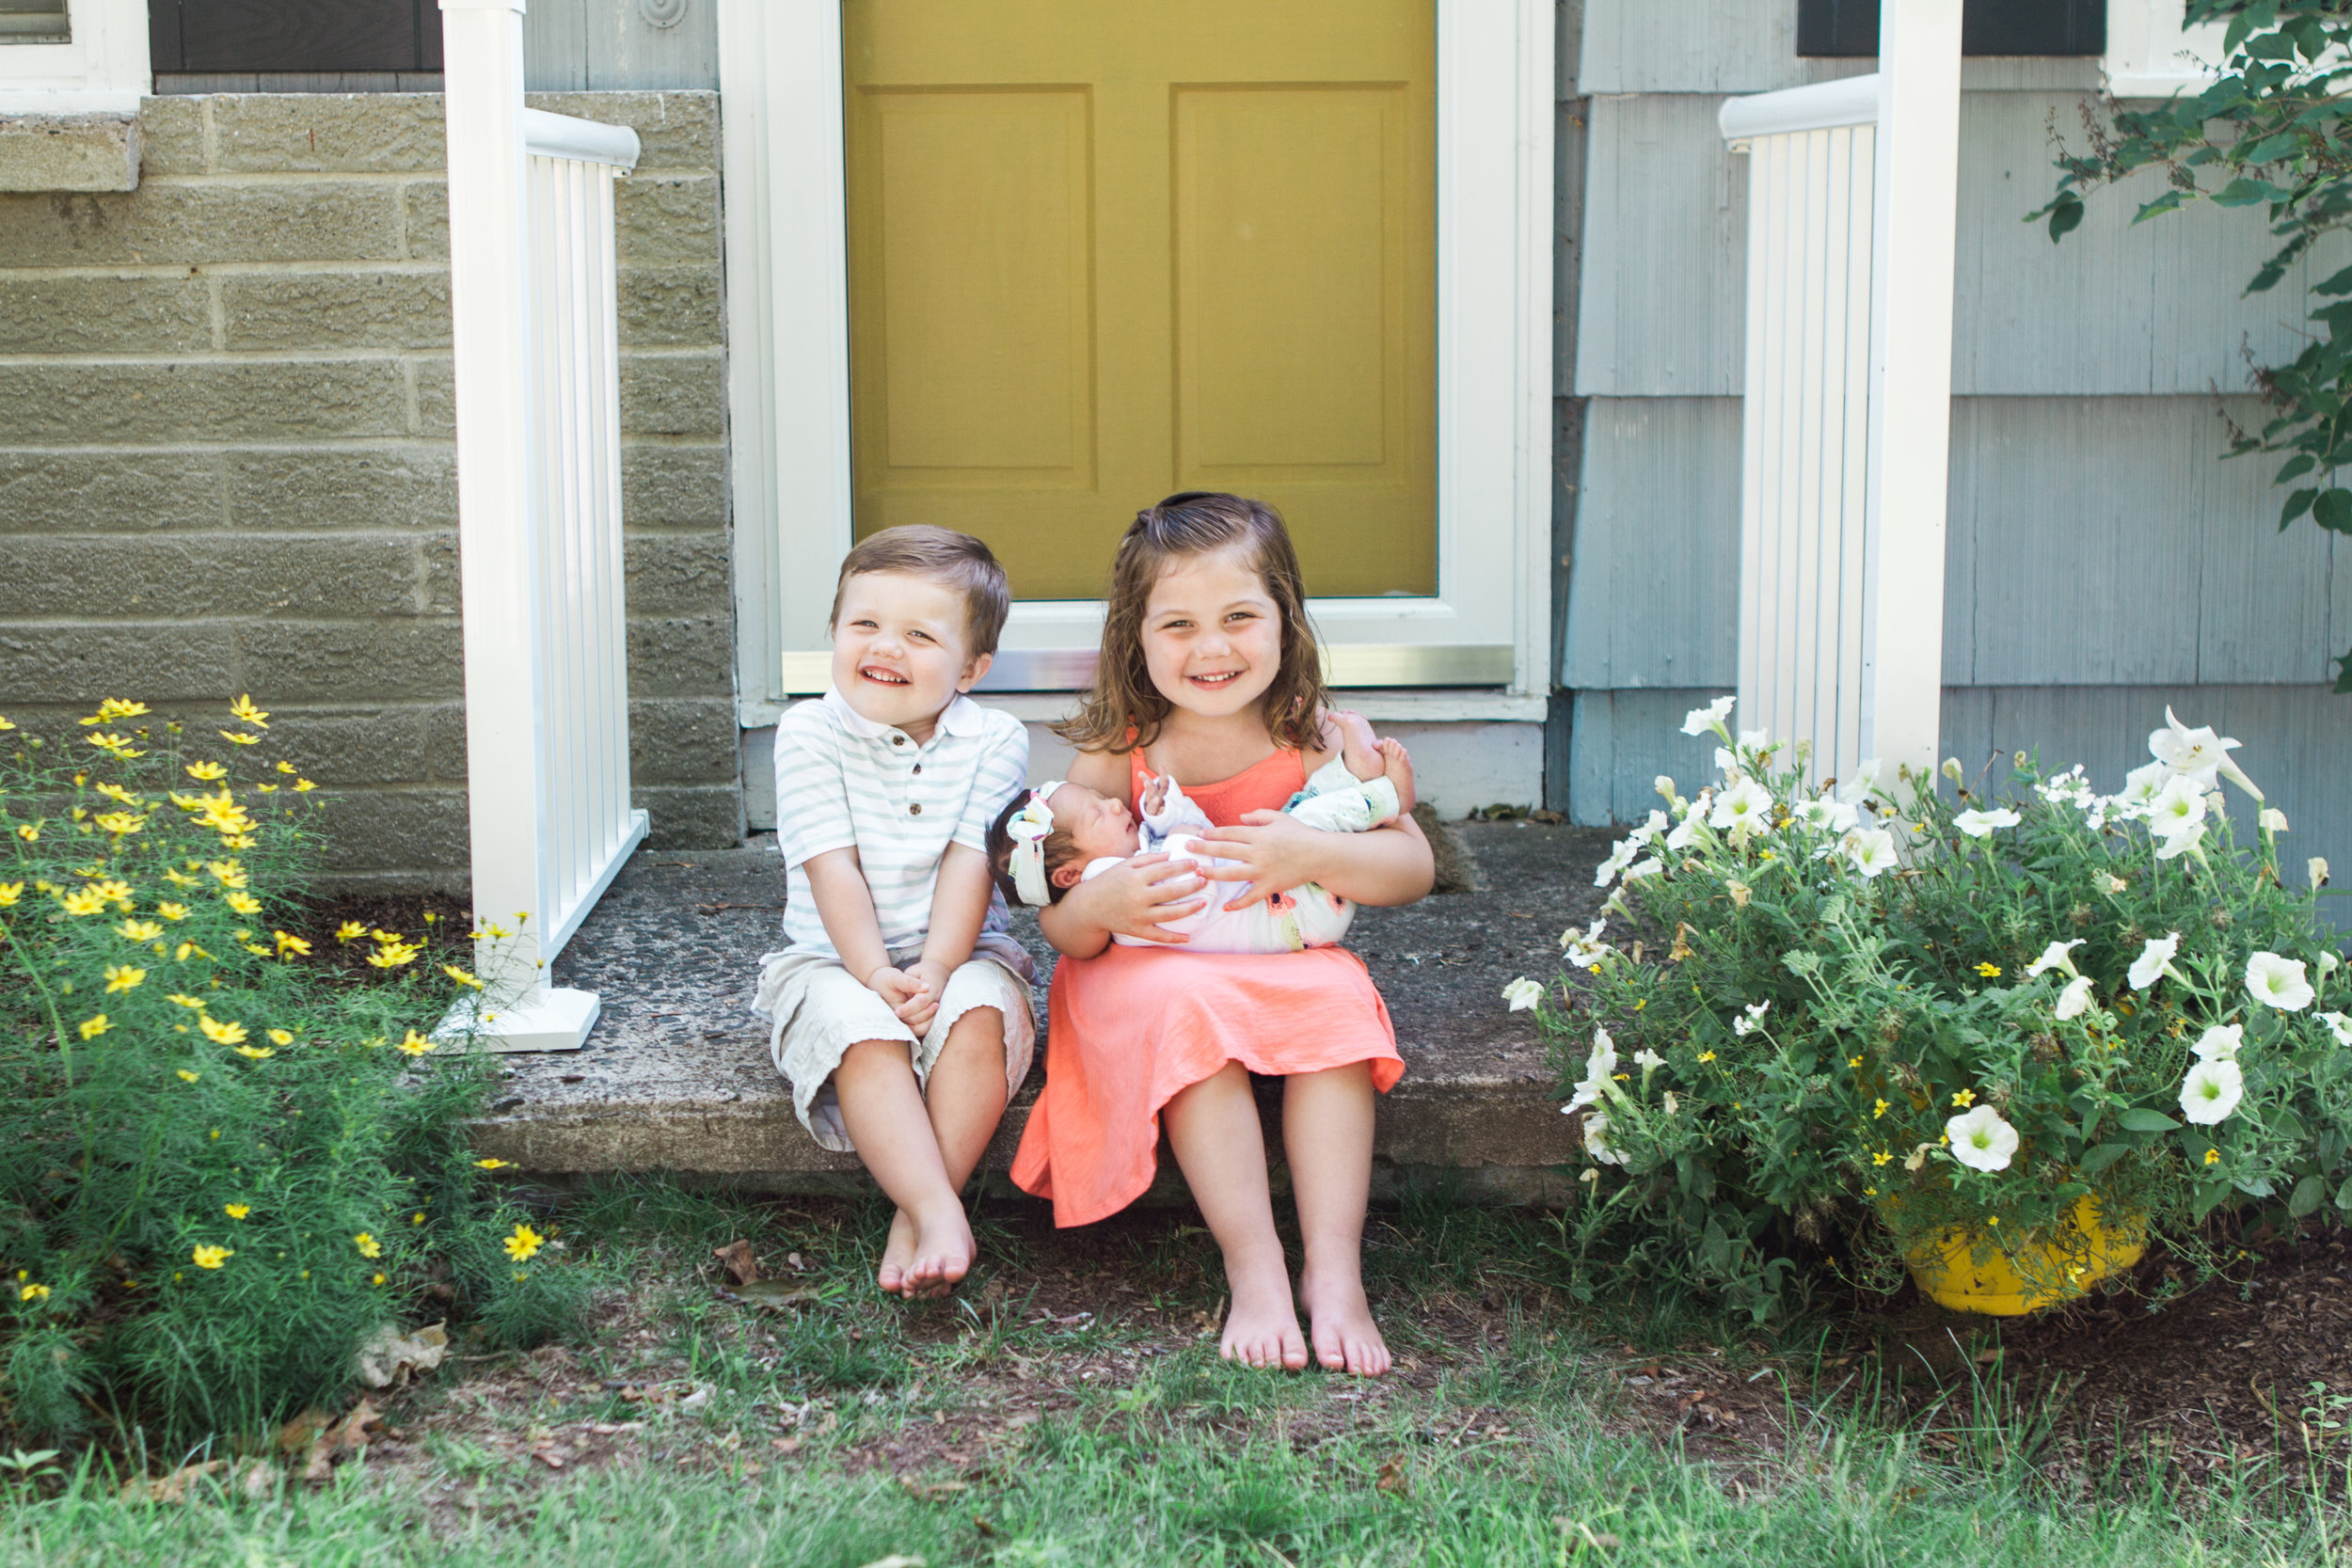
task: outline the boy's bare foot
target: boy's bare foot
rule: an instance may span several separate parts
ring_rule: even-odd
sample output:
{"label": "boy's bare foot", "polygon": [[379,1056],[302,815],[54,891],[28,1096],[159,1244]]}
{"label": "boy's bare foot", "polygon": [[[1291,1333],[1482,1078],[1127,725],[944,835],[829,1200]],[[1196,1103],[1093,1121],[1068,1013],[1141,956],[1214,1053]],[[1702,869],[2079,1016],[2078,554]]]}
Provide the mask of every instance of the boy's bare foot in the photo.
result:
{"label": "boy's bare foot", "polygon": [[1220,1338],[1220,1356],[1255,1368],[1302,1370],[1307,1365],[1308,1353],[1291,1296],[1286,1265],[1278,1257],[1269,1267],[1235,1268],[1229,1259],[1228,1277],[1232,1295]]}
{"label": "boy's bare foot", "polygon": [[877,1285],[885,1293],[897,1293],[903,1289],[907,1266],[914,1254],[917,1232],[915,1223],[905,1209],[899,1208],[895,1212],[877,1274]]}
{"label": "boy's bare foot", "polygon": [[1316,1359],[1325,1370],[1371,1376],[1384,1375],[1391,1367],[1391,1356],[1371,1313],[1359,1278],[1352,1275],[1321,1276],[1310,1273],[1301,1276],[1298,1296],[1308,1312]]}
{"label": "boy's bare foot", "polygon": [[1410,815],[1415,808],[1414,773],[1408,752],[1401,742],[1393,738],[1382,738],[1376,742],[1378,754],[1384,765],[1384,774],[1397,790],[1400,816]]}
{"label": "boy's bare foot", "polygon": [[952,1198],[914,1218],[911,1255],[904,1268],[899,1290],[908,1298],[943,1295],[968,1273],[977,1248],[961,1201]]}
{"label": "boy's bare foot", "polygon": [[1342,758],[1350,772],[1359,781],[1368,781],[1382,775],[1385,766],[1382,748],[1369,721],[1359,713],[1349,710],[1331,710],[1328,716],[1337,730]]}

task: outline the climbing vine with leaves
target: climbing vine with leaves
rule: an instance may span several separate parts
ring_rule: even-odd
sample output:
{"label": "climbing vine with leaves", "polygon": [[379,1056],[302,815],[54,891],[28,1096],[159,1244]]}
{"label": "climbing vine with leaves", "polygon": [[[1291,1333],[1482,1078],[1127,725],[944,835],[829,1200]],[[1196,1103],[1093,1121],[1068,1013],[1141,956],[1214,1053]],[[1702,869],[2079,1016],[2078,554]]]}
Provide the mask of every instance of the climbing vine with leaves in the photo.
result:
{"label": "climbing vine with leaves", "polygon": [[[2352,226],[2352,0],[2186,0],[2185,25],[2226,24],[2222,72],[2201,94],[2184,94],[2147,111],[2118,110],[2110,127],[2087,116],[2088,151],[2060,147],[2060,176],[2052,200],[2027,219],[2045,219],[2054,243],[2081,223],[2090,193],[2147,169],[2164,169],[2169,188],[2138,208],[2135,224],[2201,200],[2222,208],[2265,207],[2279,245],[2248,284],[2248,294],[2271,290],[2324,234]],[[2309,314],[2318,329],[2292,363],[2256,368],[2252,378],[2268,409],[2258,430],[2229,423],[2230,453],[2287,452],[2276,482],[2291,487],[2280,512],[2281,531],[2306,516],[2321,528],[2352,537],[2352,488],[2339,479],[2352,462],[2352,266],[2313,286],[2322,303]],[[2335,692],[2352,695],[2352,650],[2339,657]]]}

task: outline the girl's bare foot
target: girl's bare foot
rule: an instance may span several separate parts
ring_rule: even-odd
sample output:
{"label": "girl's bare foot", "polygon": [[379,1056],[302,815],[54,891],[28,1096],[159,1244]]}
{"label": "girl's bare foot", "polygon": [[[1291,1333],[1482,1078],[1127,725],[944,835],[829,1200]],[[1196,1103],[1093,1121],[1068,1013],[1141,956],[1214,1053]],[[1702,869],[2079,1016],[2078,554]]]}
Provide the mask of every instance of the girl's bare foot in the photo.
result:
{"label": "girl's bare foot", "polygon": [[1302,1275],[1298,1294],[1309,1314],[1316,1360],[1325,1370],[1368,1376],[1384,1375],[1391,1367],[1391,1356],[1373,1317],[1359,1276],[1353,1275],[1318,1276],[1311,1272]]}
{"label": "girl's bare foot", "polygon": [[1391,782],[1397,792],[1400,815],[1410,815],[1415,808],[1414,775],[1408,752],[1403,744],[1391,737],[1379,739],[1376,750],[1384,764],[1384,775]]}
{"label": "girl's bare foot", "polygon": [[912,1226],[914,1236],[898,1290],[909,1298],[943,1295],[968,1273],[977,1248],[961,1201],[951,1198],[915,1217]]}
{"label": "girl's bare foot", "polygon": [[1286,1265],[1278,1255],[1269,1261],[1239,1266],[1230,1258],[1226,1265],[1232,1299],[1220,1338],[1220,1356],[1255,1368],[1281,1367],[1295,1371],[1307,1366],[1308,1353],[1292,1299]]}
{"label": "girl's bare foot", "polygon": [[907,1265],[915,1252],[916,1224],[905,1209],[899,1208],[895,1212],[877,1274],[877,1285],[885,1293],[897,1293],[903,1288]]}

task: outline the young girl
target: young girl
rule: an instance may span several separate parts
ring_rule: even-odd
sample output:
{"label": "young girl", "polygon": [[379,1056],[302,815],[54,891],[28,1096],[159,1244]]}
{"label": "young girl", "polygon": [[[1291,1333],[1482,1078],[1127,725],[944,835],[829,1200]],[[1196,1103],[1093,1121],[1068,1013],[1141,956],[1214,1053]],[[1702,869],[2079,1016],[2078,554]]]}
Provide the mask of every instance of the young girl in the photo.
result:
{"label": "young girl", "polygon": [[[1361,1289],[1360,1252],[1372,1153],[1375,1091],[1386,1092],[1404,1073],[1386,1008],[1359,959],[1338,946],[1275,955],[1175,955],[1160,949],[1184,941],[1160,927],[1219,898],[1234,909],[1310,880],[1359,904],[1402,905],[1424,895],[1435,878],[1431,851],[1410,818],[1358,835],[1320,832],[1279,812],[1335,748],[1295,551],[1279,517],[1263,504],[1222,494],[1183,493],[1139,514],[1118,550],[1094,691],[1061,733],[1080,748],[1071,781],[1133,800],[1152,774],[1172,777],[1218,826],[1201,844],[1223,862],[1201,879],[1191,863],[1142,855],[1078,885],[1039,914],[1045,935],[1064,956],[1051,986],[1046,1089],[1027,1123],[1012,1172],[1018,1185],[1055,1203],[1057,1225],[1086,1224],[1120,1210],[1150,1186],[1161,1126],[1222,1253],[1232,1295],[1220,1352],[1253,1366],[1305,1367],[1309,1353],[1295,1307],[1306,1307],[1315,1358],[1328,1370],[1378,1375],[1391,1361]],[[1284,1140],[1305,1251],[1295,1299],[1275,1223],[1250,1072],[1284,1078]],[[1114,943],[1118,934],[1150,939],[1155,947]]]}

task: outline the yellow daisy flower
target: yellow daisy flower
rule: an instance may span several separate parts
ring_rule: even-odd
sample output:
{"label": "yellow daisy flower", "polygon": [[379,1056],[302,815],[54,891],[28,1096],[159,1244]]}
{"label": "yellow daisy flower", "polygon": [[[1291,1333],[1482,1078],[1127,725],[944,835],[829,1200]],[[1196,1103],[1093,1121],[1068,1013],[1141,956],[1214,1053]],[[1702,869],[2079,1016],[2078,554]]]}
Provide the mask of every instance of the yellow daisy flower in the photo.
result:
{"label": "yellow daisy flower", "polygon": [[127,966],[108,965],[103,970],[107,993],[125,991],[135,989],[144,982],[147,972],[143,969]]}
{"label": "yellow daisy flower", "polygon": [[200,1074],[185,1069],[176,1069],[178,1077],[183,1082],[192,1083],[199,1081]]}
{"label": "yellow daisy flower", "polygon": [[222,1045],[236,1045],[246,1040],[248,1035],[240,1022],[222,1022],[203,1015],[199,1021],[201,1031],[209,1039]]}
{"label": "yellow daisy flower", "polygon": [[112,1024],[106,1013],[101,1012],[78,1024],[78,1033],[86,1042],[111,1030]]}
{"label": "yellow daisy flower", "polygon": [[274,1056],[275,1053],[273,1049],[266,1047],[257,1047],[247,1044],[240,1044],[233,1048],[234,1053],[252,1060],[262,1060]]}
{"label": "yellow daisy flower", "polygon": [[224,1206],[224,1211],[230,1218],[242,1221],[250,1213],[249,1205],[239,1203],[229,1203]]}
{"label": "yellow daisy flower", "polygon": [[226,1260],[235,1255],[234,1250],[215,1245],[199,1245],[193,1248],[192,1260],[199,1267],[210,1270],[215,1270],[223,1266]]}
{"label": "yellow daisy flower", "polygon": [[223,765],[211,761],[201,761],[185,766],[184,772],[201,782],[215,782],[225,777],[227,770]]}
{"label": "yellow daisy flower", "polygon": [[248,695],[241,695],[230,707],[230,715],[239,721],[263,728],[267,727],[268,713],[257,707]]}
{"label": "yellow daisy flower", "polygon": [[354,1244],[363,1257],[372,1259],[379,1258],[382,1250],[381,1245],[370,1232],[362,1231],[353,1237]]}
{"label": "yellow daisy flower", "polygon": [[1973,1090],[1964,1088],[1951,1096],[1952,1106],[1964,1108],[1972,1104],[1976,1099]]}
{"label": "yellow daisy flower", "polygon": [[528,1261],[542,1246],[545,1240],[527,1224],[518,1224],[512,1235],[503,1241],[503,1248],[509,1257],[516,1262]]}
{"label": "yellow daisy flower", "polygon": [[242,915],[250,916],[258,914],[262,909],[262,903],[249,893],[233,891],[224,895],[224,902],[234,911]]}
{"label": "yellow daisy flower", "polygon": [[336,940],[340,942],[346,943],[366,934],[368,929],[363,924],[353,921],[345,921],[337,927],[335,934]]}
{"label": "yellow daisy flower", "polygon": [[277,1046],[290,1046],[294,1042],[295,1037],[292,1032],[279,1028],[273,1028],[267,1031],[267,1037]]}
{"label": "yellow daisy flower", "polygon": [[420,1056],[436,1049],[436,1043],[412,1028],[407,1031],[405,1038],[400,1042],[399,1049],[411,1056]]}

